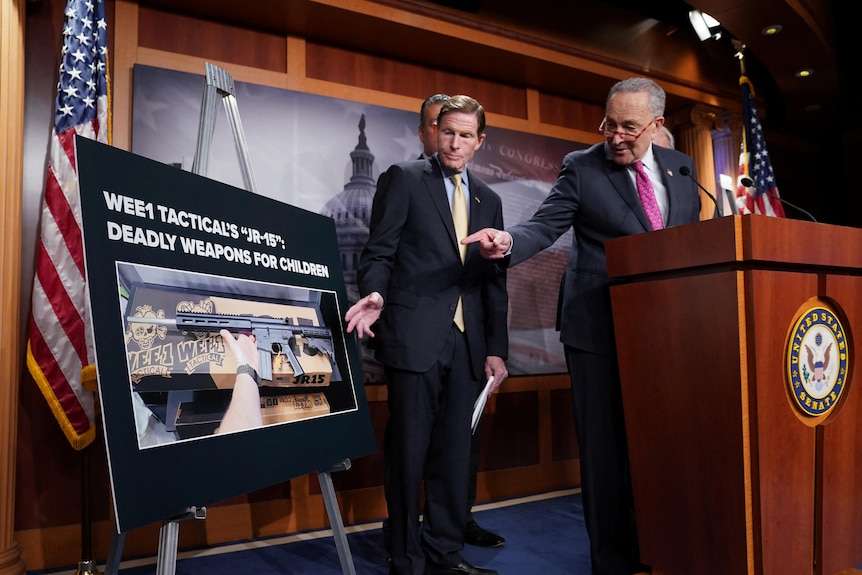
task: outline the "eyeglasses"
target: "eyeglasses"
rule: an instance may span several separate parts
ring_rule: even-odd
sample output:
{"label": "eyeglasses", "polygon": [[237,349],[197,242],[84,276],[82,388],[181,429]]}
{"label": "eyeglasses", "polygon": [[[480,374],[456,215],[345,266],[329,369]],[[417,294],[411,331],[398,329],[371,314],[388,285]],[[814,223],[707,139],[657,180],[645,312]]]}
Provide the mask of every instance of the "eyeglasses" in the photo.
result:
{"label": "eyeglasses", "polygon": [[619,135],[622,141],[629,142],[633,142],[639,138],[655,120],[655,117],[643,127],[640,131],[635,133],[629,130],[611,130],[607,129],[607,120],[605,117],[597,130],[606,138],[611,138],[615,135]]}

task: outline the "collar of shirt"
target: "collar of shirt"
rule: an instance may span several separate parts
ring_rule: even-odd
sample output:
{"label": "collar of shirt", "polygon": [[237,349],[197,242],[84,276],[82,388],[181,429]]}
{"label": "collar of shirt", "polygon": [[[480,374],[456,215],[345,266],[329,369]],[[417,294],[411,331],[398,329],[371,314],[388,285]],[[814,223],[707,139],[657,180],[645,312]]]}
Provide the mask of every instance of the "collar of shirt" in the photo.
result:
{"label": "collar of shirt", "polygon": [[[435,153],[434,157],[438,163],[444,176],[443,180],[447,195],[448,202],[451,208],[455,187],[455,184],[450,177],[456,173],[444,167]],[[461,174],[462,190],[466,199],[470,198],[469,189],[469,179],[466,168]],[[466,201],[467,213],[469,217],[471,205],[470,206],[470,201]]]}
{"label": "collar of shirt", "polygon": [[[640,159],[645,168],[647,173],[649,176],[651,181],[661,180],[655,156],[653,152],[653,147],[652,144],[648,147],[646,154]],[[634,173],[634,168],[630,166],[631,173]]]}
{"label": "collar of shirt", "polygon": [[[454,183],[451,178],[456,172],[445,167],[439,159],[438,155],[435,153],[432,157],[438,164],[443,175],[445,184],[450,197],[451,199],[451,194],[454,190]],[[466,196],[468,192],[469,186],[469,178],[466,168],[461,173],[462,188]]]}

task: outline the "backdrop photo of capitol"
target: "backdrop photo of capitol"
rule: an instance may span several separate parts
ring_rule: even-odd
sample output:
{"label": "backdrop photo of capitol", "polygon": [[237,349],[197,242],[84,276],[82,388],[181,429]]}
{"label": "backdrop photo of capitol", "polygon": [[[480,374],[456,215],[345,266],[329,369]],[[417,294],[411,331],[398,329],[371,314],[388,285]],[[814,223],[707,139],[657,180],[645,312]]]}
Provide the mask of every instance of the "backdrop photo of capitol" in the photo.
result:
{"label": "backdrop photo of capitol", "polygon": [[[378,175],[393,163],[415,159],[422,150],[416,133],[419,120],[418,108],[412,112],[235,81],[238,108],[257,187],[262,195],[334,219],[349,303],[357,300],[356,267],[368,234],[368,224]],[[565,359],[555,326],[558,286],[572,239],[569,231],[551,248],[508,271],[510,310],[509,316],[510,354],[507,364],[511,375],[565,373]],[[197,138],[204,75],[137,65],[134,70],[132,153],[191,171]],[[502,197],[505,225],[513,225],[530,217],[552,187],[564,154],[587,145],[488,126],[486,140],[468,167]],[[214,135],[210,150],[207,177],[238,187],[244,187],[239,159],[226,114],[220,109],[216,115]],[[363,379],[366,384],[382,384],[382,369],[372,356],[372,351],[363,345]],[[303,242],[285,229],[282,235],[290,241]]]}

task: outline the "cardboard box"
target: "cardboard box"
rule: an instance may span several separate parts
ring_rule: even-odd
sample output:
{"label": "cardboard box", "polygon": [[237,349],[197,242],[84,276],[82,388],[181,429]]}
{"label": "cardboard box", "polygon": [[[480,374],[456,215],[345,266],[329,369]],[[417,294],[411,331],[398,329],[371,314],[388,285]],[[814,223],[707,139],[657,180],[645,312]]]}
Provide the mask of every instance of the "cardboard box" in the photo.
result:
{"label": "cardboard box", "polygon": [[[253,324],[255,318],[276,318],[286,321],[281,326],[259,332],[259,342],[264,340],[264,332],[271,341],[266,360],[271,362],[272,376],[270,380],[261,380],[262,386],[316,388],[328,386],[335,376],[340,380],[335,359],[290,327],[321,327],[319,309],[307,302],[294,302],[286,304],[246,300],[173,288],[138,286],[131,292],[125,313],[125,338],[127,359],[133,387],[138,392],[184,390],[231,389],[234,383],[236,367],[235,360],[216,329],[182,330],[176,327],[177,313],[212,314],[249,320]],[[285,353],[290,348],[304,373],[296,375]],[[269,337],[273,331],[278,332],[278,337]]]}
{"label": "cardboard box", "polygon": [[[204,398],[180,402],[174,424],[176,433],[180,440],[215,434],[227,409],[231,398],[230,391],[224,392],[206,393]],[[330,406],[324,394],[316,391],[316,393],[299,393],[261,396],[261,411],[264,425],[268,425],[300,420],[330,413]]]}

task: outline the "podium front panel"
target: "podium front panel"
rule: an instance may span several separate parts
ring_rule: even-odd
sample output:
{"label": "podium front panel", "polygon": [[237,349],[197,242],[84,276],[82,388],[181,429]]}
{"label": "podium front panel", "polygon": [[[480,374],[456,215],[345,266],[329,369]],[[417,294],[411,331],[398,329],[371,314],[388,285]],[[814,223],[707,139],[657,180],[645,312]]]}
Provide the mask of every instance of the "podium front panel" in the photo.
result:
{"label": "podium front panel", "polygon": [[[611,291],[642,559],[661,575],[787,575],[831,575],[855,573],[862,561],[862,387],[855,383],[855,362],[862,350],[853,335],[862,325],[862,249],[862,230],[761,216],[735,216],[607,241],[608,273],[616,282]],[[848,371],[842,375],[842,391],[832,410],[813,418],[802,411],[786,376],[792,331],[810,301],[836,308],[847,334]]]}

